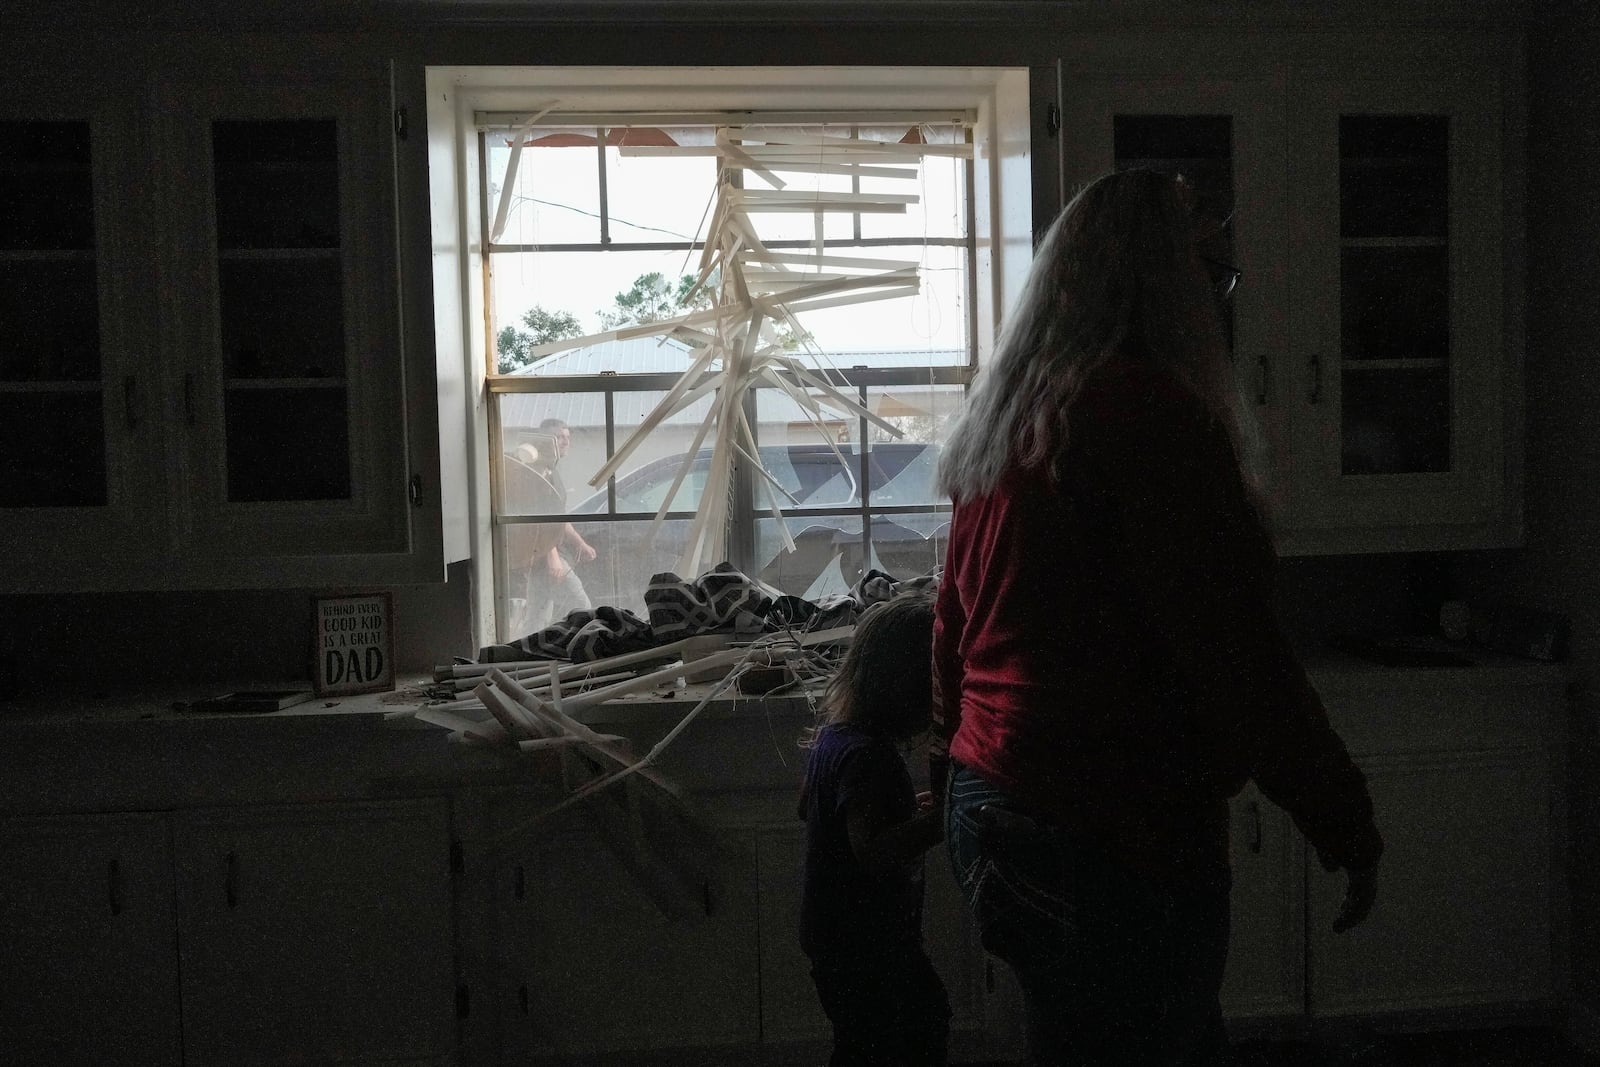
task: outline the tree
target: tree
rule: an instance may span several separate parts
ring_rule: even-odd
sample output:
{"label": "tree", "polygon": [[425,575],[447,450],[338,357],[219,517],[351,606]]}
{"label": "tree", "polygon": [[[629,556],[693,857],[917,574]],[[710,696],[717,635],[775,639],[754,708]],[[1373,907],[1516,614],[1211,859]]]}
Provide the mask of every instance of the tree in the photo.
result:
{"label": "tree", "polygon": [[552,341],[581,336],[584,331],[576,317],[569,312],[561,311],[552,312],[536,305],[522,315],[521,322],[525,329],[508,325],[500,330],[497,336],[498,371],[503,374],[515,373],[530,367],[540,358],[529,354],[533,347]]}
{"label": "tree", "polygon": [[711,304],[710,284],[695,295],[693,301],[689,299],[696,277],[685,273],[673,284],[661,272],[649,272],[637,278],[627,291],[616,294],[612,309],[599,311],[599,318],[604,328],[611,329],[629,325],[651,323],[678,316],[689,310],[710,308]]}

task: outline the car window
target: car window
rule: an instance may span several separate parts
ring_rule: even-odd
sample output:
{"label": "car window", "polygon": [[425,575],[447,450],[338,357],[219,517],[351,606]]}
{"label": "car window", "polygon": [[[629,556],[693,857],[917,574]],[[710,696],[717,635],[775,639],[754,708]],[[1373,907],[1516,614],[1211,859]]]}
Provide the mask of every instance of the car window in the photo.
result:
{"label": "car window", "polygon": [[[673,462],[659,465],[659,469],[652,471],[650,476],[625,489],[620,484],[617,496],[617,510],[624,512],[654,512],[658,510],[676,478],[682,461],[681,457],[673,457]],[[698,462],[686,476],[673,500],[673,510],[696,510],[709,475],[709,464]]]}
{"label": "car window", "polygon": [[936,477],[939,451],[936,446],[917,444],[891,449],[886,448],[873,451],[873,455],[881,460],[869,470],[870,477],[869,503],[880,506],[942,503],[943,498],[937,489]]}
{"label": "car window", "polygon": [[[794,498],[781,500],[784,506],[834,506],[851,503],[854,498],[855,484],[854,469],[841,464],[839,457],[825,445],[806,444],[783,447],[762,447],[760,457],[767,471]],[[854,462],[853,452],[847,447],[841,446],[841,452],[847,465]]]}
{"label": "car window", "polygon": [[[859,460],[854,445],[841,445],[838,455],[825,445],[809,444],[761,447],[762,465],[793,498],[780,497],[779,506],[824,508],[859,505]],[[874,446],[868,456],[870,503],[877,505],[937,504],[943,499],[936,489],[937,445],[896,442]],[[618,512],[657,512],[683,461],[682,453],[654,460],[617,479],[617,508]],[[691,511],[698,508],[709,473],[710,451],[702,450],[673,502],[673,510]],[[603,490],[571,509],[576,512],[605,512],[605,495]]]}

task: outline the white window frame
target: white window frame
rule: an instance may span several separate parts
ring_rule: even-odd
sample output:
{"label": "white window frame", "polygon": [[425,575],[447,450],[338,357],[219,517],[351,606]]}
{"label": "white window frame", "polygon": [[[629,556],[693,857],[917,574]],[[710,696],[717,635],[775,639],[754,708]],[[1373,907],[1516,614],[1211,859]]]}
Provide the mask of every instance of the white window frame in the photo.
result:
{"label": "white window frame", "polygon": [[974,341],[979,367],[992,351],[1000,312],[1014,302],[1031,258],[1032,206],[1028,72],[1026,68],[919,67],[440,67],[427,70],[429,156],[434,256],[435,326],[444,471],[457,473],[444,484],[446,537],[450,560],[471,559],[473,639],[478,647],[496,641],[493,530],[490,509],[492,398],[486,382],[494,354],[483,285],[485,235],[477,196],[480,182],[477,119],[480,112],[537,112],[556,103],[565,111],[601,112],[745,110],[827,112],[854,110],[965,110],[974,114],[974,179],[971,190],[975,280]]}

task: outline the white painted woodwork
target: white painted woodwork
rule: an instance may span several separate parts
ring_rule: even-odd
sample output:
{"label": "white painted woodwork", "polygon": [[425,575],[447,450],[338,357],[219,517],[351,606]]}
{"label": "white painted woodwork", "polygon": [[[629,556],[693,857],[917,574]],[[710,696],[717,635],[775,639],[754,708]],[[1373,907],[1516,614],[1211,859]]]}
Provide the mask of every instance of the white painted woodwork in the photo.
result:
{"label": "white painted woodwork", "polygon": [[1073,80],[1064,94],[1063,148],[1068,198],[1096,177],[1114,168],[1114,123],[1117,116],[1227,117],[1231,128],[1234,213],[1229,221],[1235,265],[1243,271],[1242,281],[1229,298],[1233,313],[1235,371],[1262,433],[1266,451],[1265,480],[1275,506],[1282,507],[1288,483],[1288,426],[1282,392],[1286,376],[1282,364],[1287,347],[1289,249],[1286,242],[1289,194],[1283,177],[1286,125],[1284,73],[1266,66],[1253,77],[1202,80],[1181,76]]}
{"label": "white painted woodwork", "polygon": [[[395,141],[388,67],[374,58],[331,63],[317,69],[228,65],[200,48],[190,64],[94,90],[94,80],[7,93],[0,119],[79,119],[91,125],[108,488],[106,507],[0,508],[0,539],[31,546],[0,581],[4,591],[348,585],[442,580],[444,569],[435,373],[432,349],[402,344],[402,291],[412,327],[426,286],[398,271],[401,240],[418,246],[417,226],[398,221],[397,208],[425,197],[416,180],[427,146]],[[348,499],[235,502],[227,501],[219,281],[210,132],[212,121],[293,119],[331,119],[338,127],[339,246],[351,488]],[[410,500],[412,476],[420,476],[418,501]]]}
{"label": "white painted woodwork", "polygon": [[1363,761],[1386,842],[1376,907],[1366,923],[1341,935],[1330,931],[1342,897],[1343,877],[1312,875],[1308,935],[1311,1012],[1315,1017],[1545,1001],[1552,991],[1550,779],[1545,754],[1536,748],[1420,756],[1372,757]]}
{"label": "white painted woodwork", "polygon": [[1231,937],[1222,995],[1224,1014],[1231,1020],[1292,1017],[1303,1011],[1305,846],[1286,813],[1265,799],[1252,783],[1232,801],[1230,833],[1233,880],[1231,895]]}
{"label": "white painted woodwork", "polygon": [[[45,577],[55,583],[82,567],[97,569],[160,553],[164,548],[165,476],[151,457],[162,453],[164,436],[159,362],[149,335],[155,319],[150,293],[138,274],[148,255],[149,206],[127,192],[141,181],[137,158],[144,141],[135,101],[124,94],[95,88],[92,82],[11,85],[0,97],[0,122],[82,122],[89,132],[93,193],[94,264],[98,301],[94,310],[100,338],[100,379],[87,384],[100,394],[107,485],[105,505],[0,508],[0,542],[18,546],[4,584]],[[27,273],[33,260],[59,253],[0,251],[8,268]],[[39,386],[27,381],[0,381],[0,392],[22,392]],[[26,469],[28,456],[7,457]],[[32,354],[20,353],[24,367]]]}
{"label": "white painted woodwork", "polygon": [[[1266,480],[1281,551],[1293,555],[1353,551],[1411,551],[1496,547],[1513,541],[1519,529],[1519,473],[1506,465],[1516,443],[1518,398],[1510,368],[1521,365],[1502,315],[1506,233],[1502,207],[1510,193],[1502,177],[1501,73],[1492,68],[1471,79],[1446,75],[1408,78],[1310,70],[1312,63],[1283,58],[1262,62],[1250,76],[1200,77],[1185,73],[1150,74],[1065,70],[1063,148],[1067,195],[1113,166],[1113,120],[1116,115],[1229,116],[1233,130],[1234,258],[1244,277],[1233,296],[1236,371],[1267,446]],[[1450,470],[1440,473],[1346,476],[1340,474],[1340,209],[1339,114],[1442,114],[1449,119],[1450,367]],[[1312,357],[1320,362],[1320,394],[1312,401]]]}
{"label": "white painted woodwork", "polygon": [[[1508,358],[1503,328],[1501,130],[1500,79],[1491,71],[1453,77],[1295,80],[1290,89],[1288,171],[1293,210],[1287,235],[1292,251],[1289,303],[1291,313],[1286,380],[1292,426],[1289,529],[1451,524],[1487,529],[1502,521],[1508,487],[1503,467],[1507,428],[1502,368]],[[1339,116],[1367,114],[1438,115],[1448,119],[1447,175],[1449,264],[1450,469],[1442,473],[1341,476],[1341,341]],[[1498,543],[1504,531],[1485,540],[1485,548]]]}
{"label": "white painted woodwork", "polygon": [[0,1034],[4,1034],[3,1058],[8,1062],[83,1067],[115,1063],[175,1067],[183,1062],[179,1018],[179,980],[174,939],[173,877],[167,825],[159,814],[108,813],[89,815],[10,819],[0,825],[0,945]]}
{"label": "white painted woodwork", "polygon": [[[558,826],[496,838],[556,797],[558,760],[447,742],[444,729],[382,722],[382,700],[367,696],[334,711],[249,717],[181,716],[156,703],[126,707],[63,706],[58,716],[15,721],[0,757],[0,801],[17,814],[1,824],[0,931],[19,949],[0,958],[1,1011],[76,1013],[92,997],[108,1034],[78,1062],[103,1062],[106,1046],[172,1048],[181,1024],[183,1063],[280,1063],[313,1048],[335,1059],[356,1046],[403,1063],[456,1053],[459,1063],[615,1061],[627,1051],[678,1062],[799,1062],[826,1047],[827,1033],[796,937],[804,830],[793,810],[804,754],[792,744],[811,716],[801,700],[715,704],[662,756],[659,771],[683,787],[727,851],[710,912],[669,920],[576,808]],[[1411,1020],[1432,1012],[1544,1011],[1559,998],[1565,892],[1561,750],[1566,714],[1562,668],[1486,656],[1476,668],[1417,670],[1372,667],[1329,656],[1310,665],[1334,725],[1367,773],[1386,843],[1377,908],[1367,925],[1339,937],[1327,931],[1345,883],[1322,870],[1284,814],[1248,787],[1231,805],[1235,883],[1224,1011],[1239,1034],[1357,1019]],[[951,1045],[956,1061],[1015,1059],[1021,1044],[1020,1002],[1007,969],[980,953],[942,851],[929,852],[925,936],[956,1010]],[[687,704],[623,701],[593,725],[646,747],[677,723]],[[102,960],[142,975],[126,1017],[103,995]],[[107,916],[107,851],[115,851],[127,888],[121,926]],[[463,842],[463,874],[448,876],[449,839]],[[457,1019],[453,983],[465,988],[469,1015]]]}
{"label": "white painted woodwork", "polygon": [[503,865],[497,880],[498,912],[501,918],[500,968],[503,979],[516,978],[516,993],[498,998],[507,1019],[502,1028],[503,1051],[510,1057],[567,1057],[701,1046],[712,1048],[754,1044],[760,1040],[760,998],[754,845],[745,835],[727,835],[721,884],[700,886],[700,914],[676,919],[665,916],[599,836],[579,819],[567,819],[526,837],[508,863],[521,866],[522,897],[516,895],[518,876]]}
{"label": "white painted woodwork", "polygon": [[[166,220],[169,255],[163,256],[164,338],[181,356],[168,364],[172,395],[180,402],[170,423],[180,433],[174,465],[185,506],[175,538],[180,559],[250,558],[336,554],[360,549],[392,553],[404,551],[407,517],[402,385],[395,278],[394,164],[386,79],[374,76],[287,85],[167,81],[158,88],[158,173],[173,209]],[[344,349],[342,379],[346,389],[351,490],[349,499],[236,502],[229,500],[224,405],[226,371],[222,340],[224,326],[212,160],[212,123],[219,121],[269,121],[295,119],[334,120],[337,125],[339,224],[337,255],[341,284]]]}
{"label": "white painted woodwork", "polygon": [[300,1063],[436,1063],[454,1047],[454,982],[447,807],[441,800],[205,810],[175,814],[179,970],[182,980],[184,1063],[237,1066]]}
{"label": "white painted woodwork", "polygon": [[804,824],[795,819],[791,826],[764,828],[757,837],[761,943],[762,1035],[768,1041],[829,1041],[832,1029],[820,1006],[810,975],[810,964],[799,944],[801,876],[805,850]]}

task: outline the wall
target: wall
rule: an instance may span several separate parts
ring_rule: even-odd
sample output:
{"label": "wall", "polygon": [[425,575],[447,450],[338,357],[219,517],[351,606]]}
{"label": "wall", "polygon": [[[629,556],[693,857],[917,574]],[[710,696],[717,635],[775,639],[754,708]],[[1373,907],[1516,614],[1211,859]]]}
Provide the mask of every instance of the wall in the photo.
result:
{"label": "wall", "polygon": [[1600,203],[1594,179],[1600,163],[1600,8],[1566,0],[1545,5],[1529,37],[1530,101],[1529,124],[1526,503],[1527,546],[1523,551],[1462,559],[1457,576],[1468,588],[1566,613],[1572,620],[1571,666],[1575,683],[1571,783],[1572,954],[1575,990],[1587,1001],[1591,1037],[1600,1041],[1600,687],[1600,450],[1596,413],[1600,411],[1600,350]]}
{"label": "wall", "polygon": [[[111,696],[176,680],[230,684],[279,682],[310,679],[311,590],[148,592],[0,597],[0,699],[13,694],[32,698],[53,689]],[[446,584],[394,587],[395,660],[398,673],[420,672],[456,656],[471,656],[467,565],[452,565]]]}

